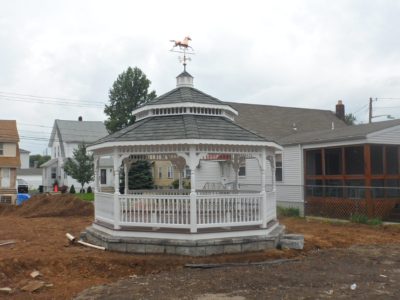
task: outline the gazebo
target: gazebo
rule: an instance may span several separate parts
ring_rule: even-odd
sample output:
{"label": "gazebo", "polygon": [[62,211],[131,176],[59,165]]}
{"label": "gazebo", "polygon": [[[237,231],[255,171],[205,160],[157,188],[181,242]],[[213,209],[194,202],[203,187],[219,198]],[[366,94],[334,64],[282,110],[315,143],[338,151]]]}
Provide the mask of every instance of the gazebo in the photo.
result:
{"label": "gazebo", "polygon": [[[91,227],[87,228],[85,236],[88,241],[104,246],[111,250],[141,253],[168,253],[194,256],[260,250],[271,247],[275,247],[283,230],[276,218],[275,165],[275,151],[282,149],[279,145],[235,123],[234,119],[238,112],[227,104],[194,88],[192,76],[186,70],[177,77],[177,87],[132,112],[137,121],[130,126],[99,140],[88,147],[95,157],[95,219]],[[190,189],[168,189],[136,190],[129,189],[127,175],[130,167],[136,160],[169,160],[180,174],[185,168],[190,168]],[[111,157],[113,161],[114,187],[106,192],[101,189],[99,183],[99,160],[105,157]],[[254,171],[257,179],[251,186],[238,186],[238,175],[240,167],[248,159],[256,162],[257,168],[248,171]],[[125,183],[125,189],[120,193],[120,181]]]}

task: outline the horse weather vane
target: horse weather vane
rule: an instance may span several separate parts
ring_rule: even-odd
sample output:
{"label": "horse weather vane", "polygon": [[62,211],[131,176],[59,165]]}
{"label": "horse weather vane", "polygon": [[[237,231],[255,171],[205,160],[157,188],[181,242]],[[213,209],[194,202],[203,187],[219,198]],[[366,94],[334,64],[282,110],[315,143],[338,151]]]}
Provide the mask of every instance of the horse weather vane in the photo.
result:
{"label": "horse weather vane", "polygon": [[169,41],[174,43],[173,48],[169,51],[183,54],[183,58],[182,56],[178,57],[180,62],[183,63],[184,69],[185,72],[186,70],[186,66],[188,61],[191,61],[191,58],[187,56],[190,55],[194,55],[193,49],[190,45],[189,47],[189,42],[192,39],[188,36],[186,36],[182,41],[178,40],[171,40]]}

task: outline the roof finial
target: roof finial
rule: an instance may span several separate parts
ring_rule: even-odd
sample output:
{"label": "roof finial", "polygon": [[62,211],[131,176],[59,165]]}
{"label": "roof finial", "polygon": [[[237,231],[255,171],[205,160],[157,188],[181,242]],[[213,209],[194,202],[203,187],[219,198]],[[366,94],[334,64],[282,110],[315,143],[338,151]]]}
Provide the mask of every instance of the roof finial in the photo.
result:
{"label": "roof finial", "polygon": [[[188,61],[191,61],[191,58],[187,56],[190,55],[194,55],[193,49],[190,45],[189,47],[189,41],[191,41],[191,37],[187,36],[182,40],[184,41],[174,40],[169,40],[174,43],[173,47],[170,51],[172,52],[183,53],[183,57],[179,57],[179,61],[182,63],[183,63],[184,68],[184,72],[186,72],[186,66]],[[176,47],[180,48],[178,49],[180,50],[175,50]],[[190,47],[191,51],[188,51]]]}

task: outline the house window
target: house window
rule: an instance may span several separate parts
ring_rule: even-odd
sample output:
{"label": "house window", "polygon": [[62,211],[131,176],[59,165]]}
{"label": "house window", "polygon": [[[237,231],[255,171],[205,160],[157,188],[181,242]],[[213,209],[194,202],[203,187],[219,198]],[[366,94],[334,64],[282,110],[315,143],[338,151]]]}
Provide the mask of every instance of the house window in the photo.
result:
{"label": "house window", "polygon": [[282,165],[282,154],[276,154],[275,159],[275,178],[277,182],[282,182],[283,178]]}
{"label": "house window", "polygon": [[158,178],[160,178],[161,180],[162,176],[162,167],[159,167],[158,170]]}
{"label": "house window", "polygon": [[169,166],[168,169],[168,178],[171,178],[169,179],[173,178],[173,166]]}
{"label": "house window", "polygon": [[187,166],[185,166],[184,173],[183,177],[187,179],[190,179],[191,177],[191,171],[189,167]]}
{"label": "house window", "polygon": [[106,184],[107,179],[106,170],[107,169],[101,169],[100,172],[100,184]]}
{"label": "house window", "polygon": [[56,168],[52,167],[54,168],[51,168],[51,179],[56,179]]}
{"label": "house window", "polygon": [[2,143],[0,143],[0,156],[3,156],[4,154],[4,144]]}
{"label": "house window", "polygon": [[11,196],[0,196],[0,203],[4,203],[11,204],[12,199]]}
{"label": "house window", "polygon": [[246,164],[247,163],[243,162],[242,163],[241,162],[239,166],[238,175],[239,177],[243,177],[246,176]]}
{"label": "house window", "polygon": [[3,168],[1,169],[0,170],[0,186],[4,188],[10,188],[10,169],[8,168]]}

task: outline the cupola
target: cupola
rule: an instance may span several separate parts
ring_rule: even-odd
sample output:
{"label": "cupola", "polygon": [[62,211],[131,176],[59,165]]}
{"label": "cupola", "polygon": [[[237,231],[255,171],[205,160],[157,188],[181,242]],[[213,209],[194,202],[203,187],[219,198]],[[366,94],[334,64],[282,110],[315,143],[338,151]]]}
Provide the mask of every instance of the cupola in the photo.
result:
{"label": "cupola", "polygon": [[183,72],[176,77],[177,79],[177,88],[184,87],[189,87],[193,88],[194,87],[193,82],[193,76],[189,74],[185,69]]}

